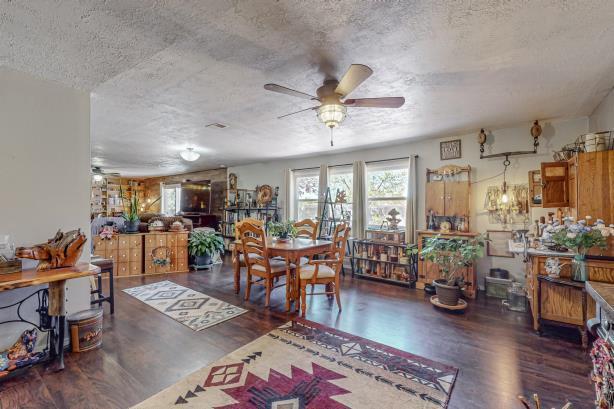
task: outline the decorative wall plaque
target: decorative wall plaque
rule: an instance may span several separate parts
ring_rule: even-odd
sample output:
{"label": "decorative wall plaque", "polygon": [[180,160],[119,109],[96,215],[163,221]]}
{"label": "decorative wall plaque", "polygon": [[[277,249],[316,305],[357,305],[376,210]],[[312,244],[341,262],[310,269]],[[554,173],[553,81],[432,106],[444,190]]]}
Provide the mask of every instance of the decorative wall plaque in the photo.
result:
{"label": "decorative wall plaque", "polygon": [[461,158],[461,139],[446,141],[440,142],[440,160],[444,160],[455,159]]}

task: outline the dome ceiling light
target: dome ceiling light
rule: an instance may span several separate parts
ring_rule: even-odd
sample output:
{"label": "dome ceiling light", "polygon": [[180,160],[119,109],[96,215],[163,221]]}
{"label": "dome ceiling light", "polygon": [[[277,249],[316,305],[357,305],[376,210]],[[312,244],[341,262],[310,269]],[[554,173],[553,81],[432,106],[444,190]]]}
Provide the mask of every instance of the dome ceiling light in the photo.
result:
{"label": "dome ceiling light", "polygon": [[197,160],[200,156],[200,154],[194,151],[194,148],[190,147],[185,150],[180,152],[180,156],[186,161],[192,162]]}

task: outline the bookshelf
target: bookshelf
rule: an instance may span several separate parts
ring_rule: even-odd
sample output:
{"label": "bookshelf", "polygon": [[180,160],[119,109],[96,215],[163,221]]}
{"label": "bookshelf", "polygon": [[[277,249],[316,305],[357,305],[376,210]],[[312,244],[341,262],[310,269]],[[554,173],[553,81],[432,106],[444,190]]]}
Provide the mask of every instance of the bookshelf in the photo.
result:
{"label": "bookshelf", "polygon": [[351,257],[352,277],[362,278],[385,282],[409,287],[413,287],[417,279],[417,255],[407,255],[407,248],[415,247],[415,245],[407,245],[404,241],[404,231],[374,231],[366,230],[367,238],[352,240],[351,251]]}
{"label": "bookshelf", "polygon": [[235,224],[245,218],[253,218],[261,220],[265,223],[272,221],[279,221],[280,213],[280,209],[277,205],[277,200],[275,196],[271,202],[263,206],[256,205],[255,199],[257,194],[256,190],[250,189],[227,189],[225,205],[223,209],[223,218],[220,224],[220,230],[224,239],[226,250],[230,250],[230,246],[235,238]]}
{"label": "bookshelf", "polygon": [[138,197],[140,202],[144,204],[145,196],[145,190],[143,182],[140,181],[114,177],[105,177],[101,182],[92,182],[90,203],[91,215],[92,218],[99,216],[114,216],[119,215],[124,211],[124,207],[121,196],[121,191],[126,197],[131,198],[134,194]]}

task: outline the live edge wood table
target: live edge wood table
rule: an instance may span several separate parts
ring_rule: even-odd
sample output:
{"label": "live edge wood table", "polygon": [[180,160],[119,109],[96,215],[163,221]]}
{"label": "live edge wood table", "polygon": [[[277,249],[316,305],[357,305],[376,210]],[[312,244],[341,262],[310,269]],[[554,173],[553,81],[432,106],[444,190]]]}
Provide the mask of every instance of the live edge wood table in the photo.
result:
{"label": "live edge wood table", "polygon": [[[295,301],[295,311],[298,312],[300,307],[299,300],[299,290],[297,282],[294,278],[300,276],[300,261],[301,257],[310,257],[315,255],[324,253],[330,250],[332,242],[325,240],[313,240],[301,238],[296,238],[285,241],[279,241],[269,237],[267,239],[267,250],[269,258],[276,257],[280,257],[284,259],[286,263],[286,282],[289,287],[286,292],[286,311],[290,311],[290,305],[291,301]],[[235,292],[239,294],[240,288],[240,267],[239,254],[242,253],[242,242],[239,240],[235,240],[233,248],[234,280]],[[292,276],[290,268],[291,263],[296,266],[294,277]]]}
{"label": "live edge wood table", "polygon": [[99,268],[88,263],[78,263],[73,267],[54,269],[43,271],[37,271],[33,269],[24,270],[20,272],[0,275],[0,293],[6,291],[15,289],[35,286],[44,284],[48,284],[48,306],[47,315],[50,317],[55,317],[55,325],[53,329],[57,339],[57,350],[53,344],[50,353],[56,358],[57,366],[55,369],[60,370],[64,369],[64,338],[66,307],[65,285],[67,280],[96,275],[100,272]]}

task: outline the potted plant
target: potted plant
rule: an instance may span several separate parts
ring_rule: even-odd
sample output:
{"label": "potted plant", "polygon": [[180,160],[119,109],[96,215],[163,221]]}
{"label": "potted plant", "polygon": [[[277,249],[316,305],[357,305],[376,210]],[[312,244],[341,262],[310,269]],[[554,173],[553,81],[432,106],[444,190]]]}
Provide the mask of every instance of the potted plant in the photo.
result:
{"label": "potted plant", "polygon": [[189,238],[188,245],[189,252],[191,256],[195,257],[195,264],[198,266],[202,266],[212,264],[212,257],[216,254],[224,251],[224,240],[213,232],[197,230],[191,233]]}
{"label": "potted plant", "polygon": [[437,296],[440,303],[446,305],[453,306],[457,306],[460,296],[460,291],[464,286],[464,281],[461,274],[463,269],[471,265],[474,261],[483,256],[484,252],[485,240],[481,235],[474,238],[462,238],[458,237],[444,238],[438,235],[436,236],[427,238],[420,254],[424,259],[432,262],[438,265],[441,278],[434,281]]}
{"label": "potted plant", "polygon": [[546,229],[546,237],[549,235],[552,241],[556,244],[565,247],[574,251],[575,253],[572,263],[572,280],[583,282],[588,279],[586,264],[586,254],[592,248],[598,248],[605,249],[607,246],[607,237],[614,234],[614,226],[606,227],[604,221],[599,218],[594,226],[589,226],[588,223],[591,219],[591,216],[586,216],[585,220],[581,220],[576,223],[573,218],[569,217],[563,219],[564,224],[556,226],[548,226]]}
{"label": "potted plant", "polygon": [[296,229],[292,220],[288,220],[281,222],[271,222],[267,223],[267,230],[270,235],[276,238],[280,241],[288,240],[296,235]]}
{"label": "potted plant", "polygon": [[139,203],[138,197],[134,194],[131,198],[122,197],[122,201],[124,200],[128,200],[128,206],[125,206],[125,211],[121,214],[125,221],[125,231],[128,233],[138,233],[139,229],[140,220],[138,215]]}

